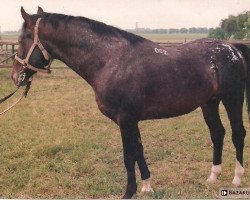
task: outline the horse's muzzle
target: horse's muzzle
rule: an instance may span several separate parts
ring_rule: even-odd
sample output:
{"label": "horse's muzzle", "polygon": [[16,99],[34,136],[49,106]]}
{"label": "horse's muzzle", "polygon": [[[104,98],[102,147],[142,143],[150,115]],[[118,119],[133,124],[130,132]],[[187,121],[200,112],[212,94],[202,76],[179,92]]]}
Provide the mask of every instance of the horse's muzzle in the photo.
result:
{"label": "horse's muzzle", "polygon": [[20,86],[25,86],[32,80],[32,76],[30,77],[29,78],[25,72],[22,73],[20,73],[18,80],[17,86],[19,87]]}
{"label": "horse's muzzle", "polygon": [[12,74],[11,77],[14,83],[17,87],[22,86],[28,85],[26,84],[29,82],[29,78],[28,78],[26,73],[22,70],[21,72]]}
{"label": "horse's muzzle", "polygon": [[19,80],[19,74],[17,73],[12,73],[11,76],[11,78],[16,86],[17,86],[19,82],[18,78]]}

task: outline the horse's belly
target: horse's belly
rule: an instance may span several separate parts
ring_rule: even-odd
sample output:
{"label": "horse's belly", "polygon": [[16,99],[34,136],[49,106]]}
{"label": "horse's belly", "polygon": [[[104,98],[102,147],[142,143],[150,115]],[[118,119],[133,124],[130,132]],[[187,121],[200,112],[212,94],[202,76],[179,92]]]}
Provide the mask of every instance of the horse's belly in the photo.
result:
{"label": "horse's belly", "polygon": [[140,118],[141,120],[158,119],[169,118],[178,116],[183,115],[189,113],[193,111],[201,105],[194,105],[183,108],[184,107],[178,107],[180,108],[173,106],[174,107],[165,106],[149,105],[148,107],[144,109],[142,113]]}
{"label": "horse's belly", "polygon": [[211,88],[204,88],[204,90],[202,91],[197,91],[196,95],[187,93],[169,94],[165,94],[165,96],[159,94],[147,100],[145,103],[140,116],[141,120],[152,119],[158,119],[174,117],[182,115],[189,113],[193,111],[197,108],[205,104],[214,94],[214,90]]}

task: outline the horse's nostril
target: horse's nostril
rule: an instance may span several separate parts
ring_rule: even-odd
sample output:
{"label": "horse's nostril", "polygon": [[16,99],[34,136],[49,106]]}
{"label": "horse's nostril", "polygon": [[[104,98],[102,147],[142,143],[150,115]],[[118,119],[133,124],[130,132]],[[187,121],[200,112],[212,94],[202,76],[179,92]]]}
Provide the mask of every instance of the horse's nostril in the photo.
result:
{"label": "horse's nostril", "polygon": [[26,73],[22,71],[20,72],[19,73],[19,74],[17,78],[16,84],[17,86],[21,86],[25,81],[26,77]]}
{"label": "horse's nostril", "polygon": [[26,73],[20,73],[18,80],[18,82],[20,82],[24,81],[26,77]]}

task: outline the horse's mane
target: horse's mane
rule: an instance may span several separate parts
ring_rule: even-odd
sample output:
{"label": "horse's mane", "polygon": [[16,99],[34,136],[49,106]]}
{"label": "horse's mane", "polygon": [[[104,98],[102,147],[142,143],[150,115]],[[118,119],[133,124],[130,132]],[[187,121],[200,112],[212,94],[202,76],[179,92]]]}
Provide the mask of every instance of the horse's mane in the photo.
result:
{"label": "horse's mane", "polygon": [[50,23],[54,29],[57,29],[59,25],[59,21],[65,23],[66,28],[68,24],[76,22],[74,23],[76,24],[77,23],[80,27],[84,29],[88,26],[92,31],[98,35],[102,36],[113,37],[121,37],[127,40],[131,43],[136,43],[141,42],[147,40],[144,38],[139,36],[120,29],[116,27],[108,25],[104,23],[97,21],[84,17],[79,17],[81,16],[76,17],[69,15],[60,14],[52,13],[44,13],[42,17],[44,19]]}

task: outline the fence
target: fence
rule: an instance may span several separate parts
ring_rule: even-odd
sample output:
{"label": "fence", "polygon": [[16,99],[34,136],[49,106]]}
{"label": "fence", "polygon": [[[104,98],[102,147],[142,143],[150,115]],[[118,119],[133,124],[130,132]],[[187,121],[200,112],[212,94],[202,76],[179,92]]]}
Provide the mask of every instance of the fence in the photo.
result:
{"label": "fence", "polygon": [[[3,60],[17,51],[18,47],[18,42],[16,41],[12,41],[0,40],[0,58],[1,58],[0,60]],[[0,64],[0,68],[11,68],[12,66],[11,64],[7,64],[10,62],[7,61],[5,62]]]}

